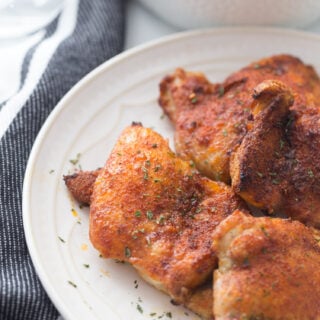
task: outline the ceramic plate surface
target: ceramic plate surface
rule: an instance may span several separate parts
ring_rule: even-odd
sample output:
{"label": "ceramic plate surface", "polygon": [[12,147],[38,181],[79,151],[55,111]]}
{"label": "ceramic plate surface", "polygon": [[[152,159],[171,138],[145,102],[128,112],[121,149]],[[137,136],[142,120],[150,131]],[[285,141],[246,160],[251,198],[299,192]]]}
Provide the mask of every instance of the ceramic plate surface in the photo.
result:
{"label": "ceramic plate surface", "polygon": [[32,151],[26,172],[23,199],[24,224],[28,247],[34,264],[45,289],[63,317],[68,320],[91,319],[127,320],[132,319],[170,319],[198,319],[195,315],[181,307],[171,305],[169,298],[144,282],[130,265],[117,263],[112,260],[102,259],[90,243],[88,235],[88,208],[81,208],[72,200],[67,191],[62,178],[64,174],[72,173],[80,168],[88,170],[103,166],[121,131],[133,121],[141,121],[144,126],[151,127],[169,139],[172,147],[173,129],[167,118],[162,118],[162,112],[157,103],[158,85],[161,79],[177,67],[202,71],[214,82],[223,80],[227,75],[254,60],[280,53],[290,53],[313,65],[319,72],[320,66],[320,37],[304,33],[282,30],[256,29],[227,29],[207,30],[178,34],[124,53],[107,62],[89,74],[66,95],[52,113],[41,130]]}

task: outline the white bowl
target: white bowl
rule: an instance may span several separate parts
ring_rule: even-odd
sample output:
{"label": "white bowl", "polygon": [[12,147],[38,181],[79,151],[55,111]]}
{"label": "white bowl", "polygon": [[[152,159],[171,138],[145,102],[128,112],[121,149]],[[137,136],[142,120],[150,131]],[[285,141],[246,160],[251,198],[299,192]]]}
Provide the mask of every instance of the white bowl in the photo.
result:
{"label": "white bowl", "polygon": [[179,28],[186,29],[215,26],[252,25],[281,26],[290,27],[304,27],[310,24],[320,17],[320,0],[138,0],[153,12],[167,22]]}

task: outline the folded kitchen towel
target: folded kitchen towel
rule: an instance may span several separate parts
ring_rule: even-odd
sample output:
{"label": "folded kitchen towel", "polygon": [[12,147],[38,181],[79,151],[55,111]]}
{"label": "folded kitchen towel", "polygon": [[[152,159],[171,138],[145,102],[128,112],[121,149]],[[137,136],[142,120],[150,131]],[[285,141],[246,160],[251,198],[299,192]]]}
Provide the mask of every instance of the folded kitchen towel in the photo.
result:
{"label": "folded kitchen towel", "polygon": [[20,82],[20,89],[8,100],[0,104],[0,261],[0,320],[18,320],[57,319],[58,313],[45,292],[35,272],[29,255],[24,236],[22,216],[22,189],[25,170],[28,158],[35,139],[40,129],[47,117],[62,97],[73,85],[94,68],[121,51],[123,44],[123,2],[119,0],[66,0],[65,7],[61,13],[46,29],[41,40],[29,50],[22,64]]}

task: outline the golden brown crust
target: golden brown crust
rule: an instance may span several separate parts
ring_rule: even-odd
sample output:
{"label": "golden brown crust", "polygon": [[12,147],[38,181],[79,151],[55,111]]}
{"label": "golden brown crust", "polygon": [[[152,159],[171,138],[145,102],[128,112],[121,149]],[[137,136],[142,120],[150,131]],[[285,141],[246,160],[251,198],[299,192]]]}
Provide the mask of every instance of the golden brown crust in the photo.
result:
{"label": "golden brown crust", "polygon": [[[289,112],[289,108],[293,102],[293,96],[290,90],[281,82],[273,80],[268,80],[261,83],[254,89],[254,93],[252,101],[252,112],[254,116],[252,126],[243,139],[238,149],[232,154],[230,164],[230,172],[232,180],[232,187],[238,194],[250,204],[259,208],[267,209],[272,212],[280,207],[283,200],[282,189],[287,186],[279,185],[285,183],[284,179],[280,180],[281,172],[277,165],[281,161],[285,161],[281,157],[283,147],[280,142],[284,140],[285,132],[285,126]],[[278,154],[277,162],[274,161],[275,154]]]}
{"label": "golden brown crust", "polygon": [[318,285],[320,280],[320,248],[311,231],[299,222],[275,218],[255,218],[237,211],[219,225],[213,240],[213,246],[217,252],[219,260],[219,270],[214,273],[214,312],[216,319],[267,319],[280,320],[320,319],[320,289]]}
{"label": "golden brown crust", "polygon": [[[239,177],[244,176],[247,181],[247,186],[242,185],[240,194],[250,203],[272,212],[276,211],[313,226],[320,227],[320,163],[319,159],[320,148],[320,80],[314,69],[296,58],[288,55],[278,55],[255,62],[228,77],[222,84],[212,84],[201,74],[179,70],[163,80],[160,86],[160,104],[175,125],[176,130],[175,141],[178,152],[185,158],[193,160],[200,172],[213,179],[231,183],[230,170],[238,171],[234,181],[235,190],[239,191]],[[255,87],[265,80],[281,81],[293,91],[294,101],[286,118],[274,134],[268,134],[274,138],[279,137],[279,141],[271,145],[261,136],[255,135],[253,141],[258,142],[256,146],[251,146],[250,159],[244,159],[241,169],[239,160],[235,170],[230,167],[230,159],[254,126],[260,126],[254,123],[254,103],[251,102]],[[254,159],[255,152],[261,161],[265,172],[260,172],[259,166]],[[244,154],[249,144],[249,136],[240,150]],[[264,124],[270,128],[277,123]],[[260,188],[253,187],[260,184]]]}
{"label": "golden brown crust", "polygon": [[101,170],[99,169],[92,171],[80,171],[70,175],[65,175],[63,178],[68,189],[76,201],[80,202],[79,203],[88,205],[91,201],[91,197],[93,190],[93,186],[95,181],[97,177]]}
{"label": "golden brown crust", "polygon": [[[236,101],[228,99],[228,104],[225,103],[225,96],[229,95],[226,91],[232,91],[230,94],[233,95],[233,85],[226,89],[221,85],[215,85],[210,83],[203,74],[183,71],[182,69],[177,69],[173,75],[165,77],[160,86],[160,105],[175,125],[176,130],[175,139],[175,145],[178,155],[186,159],[190,159],[194,161],[198,170],[205,175],[214,180],[230,183],[229,166],[229,158],[234,149],[239,143],[246,132],[246,123],[249,113]],[[240,82],[236,85],[240,88],[244,85]]]}
{"label": "golden brown crust", "polygon": [[213,282],[211,278],[209,281],[199,287],[197,287],[188,299],[184,304],[186,307],[202,317],[204,319],[212,320],[214,319],[213,312]]}
{"label": "golden brown crust", "polygon": [[191,163],[180,159],[169,149],[167,141],[150,129],[139,126],[133,126],[124,130],[101,173],[96,180],[90,208],[90,238],[93,244],[105,257],[128,261],[138,270],[142,277],[161,290],[165,291],[180,303],[187,303],[194,289],[211,277],[213,269],[216,265],[216,258],[211,249],[211,238],[216,226],[236,208],[243,205],[230,188],[221,183],[213,182],[200,176]]}

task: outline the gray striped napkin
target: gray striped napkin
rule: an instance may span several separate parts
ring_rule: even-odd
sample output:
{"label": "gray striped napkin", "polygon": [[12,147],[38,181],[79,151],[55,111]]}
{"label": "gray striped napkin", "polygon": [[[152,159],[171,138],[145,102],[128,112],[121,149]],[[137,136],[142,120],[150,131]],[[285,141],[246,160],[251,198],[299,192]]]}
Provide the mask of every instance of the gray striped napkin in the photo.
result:
{"label": "gray striped napkin", "polygon": [[0,104],[0,171],[1,175],[0,184],[0,320],[18,320],[57,319],[58,314],[42,287],[33,267],[25,241],[22,220],[22,187],[24,174],[29,154],[36,136],[47,117],[64,94],[87,73],[103,62],[121,51],[123,44],[123,3],[119,0],[69,0],[59,17],[47,27],[45,35],[27,54],[22,65],[21,76],[21,83],[19,91],[5,103]]}

